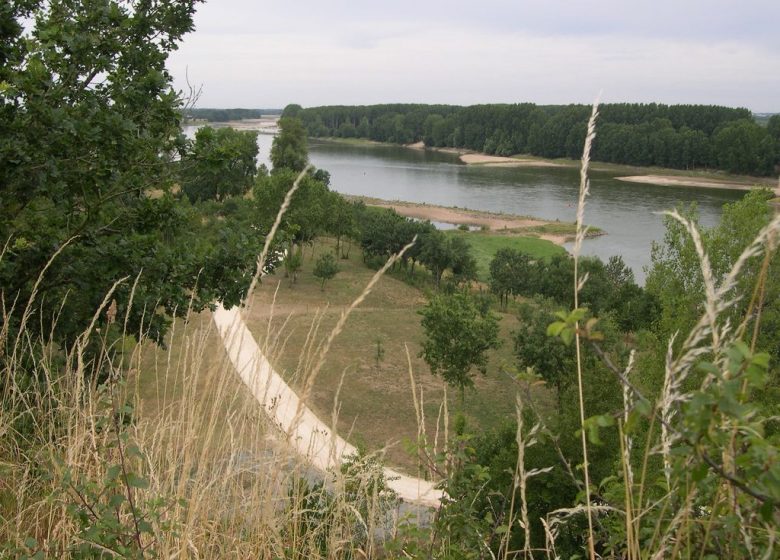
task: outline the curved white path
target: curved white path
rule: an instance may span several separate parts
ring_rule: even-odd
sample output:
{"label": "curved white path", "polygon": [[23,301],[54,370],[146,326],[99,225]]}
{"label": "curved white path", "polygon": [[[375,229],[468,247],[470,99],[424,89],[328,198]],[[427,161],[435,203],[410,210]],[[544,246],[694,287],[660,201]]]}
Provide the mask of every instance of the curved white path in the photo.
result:
{"label": "curved white path", "polygon": [[[297,395],[273,368],[262,352],[242,318],[239,308],[225,309],[220,305],[212,315],[228,356],[240,377],[255,397],[271,420],[288,436],[291,444],[318,469],[325,471],[336,468],[341,464],[342,458],[356,453],[357,449],[335,433],[304,404],[297,425],[293,425],[301,403]],[[443,493],[432,482],[408,476],[386,467],[384,473],[388,484],[403,500],[437,508]]]}

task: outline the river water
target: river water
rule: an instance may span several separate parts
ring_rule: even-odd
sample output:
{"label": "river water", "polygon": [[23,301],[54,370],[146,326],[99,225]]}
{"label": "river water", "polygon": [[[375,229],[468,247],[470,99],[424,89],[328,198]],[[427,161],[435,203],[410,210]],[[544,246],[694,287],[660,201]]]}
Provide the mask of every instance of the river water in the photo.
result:
{"label": "river water", "polygon": [[[358,145],[311,140],[309,144],[310,158],[313,164],[330,172],[332,189],[342,193],[533,216],[551,220],[574,222],[579,183],[579,170],[566,168],[521,168],[469,166],[460,163],[456,155],[385,145]],[[737,201],[744,193],[740,191],[647,185],[617,181],[612,173],[595,171],[590,173],[591,193],[586,206],[585,221],[606,231],[607,235],[585,241],[582,253],[605,259],[618,253],[634,271],[638,282],[643,283],[645,275],[644,268],[650,264],[651,242],[662,240],[664,234],[663,217],[656,213],[681,204],[697,203],[701,223],[709,227],[718,223],[723,203]],[[269,156],[272,136],[262,134],[257,137],[260,150],[258,161],[270,167]]]}

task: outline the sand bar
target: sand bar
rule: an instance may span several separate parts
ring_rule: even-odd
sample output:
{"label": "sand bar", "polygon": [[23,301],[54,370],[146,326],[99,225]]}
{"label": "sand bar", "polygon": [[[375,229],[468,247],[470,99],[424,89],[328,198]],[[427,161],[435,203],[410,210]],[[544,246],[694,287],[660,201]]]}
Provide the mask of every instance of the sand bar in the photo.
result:
{"label": "sand bar", "polygon": [[500,166],[501,167],[565,167],[565,165],[558,163],[536,159],[526,158],[519,158],[499,156],[476,153],[468,153],[460,155],[459,159],[464,163],[471,165]]}
{"label": "sand bar", "polygon": [[[667,186],[674,186],[693,187],[738,190],[750,190],[765,186],[765,184],[759,185],[723,180],[694,178],[677,176],[663,175],[639,175],[637,176],[631,176],[615,177],[617,180],[629,182]],[[780,195],[780,185],[775,190],[776,194]]]}
{"label": "sand bar", "polygon": [[[561,226],[560,222],[548,221],[532,217],[462,208],[449,207],[403,201],[391,201],[370,197],[343,195],[346,199],[363,201],[366,205],[393,209],[400,215],[421,220],[427,220],[458,225],[480,226],[501,234],[536,237],[561,245],[573,239],[574,224],[571,224],[572,234],[540,231],[537,229],[550,225]],[[602,230],[593,230],[587,237],[603,235]]]}
{"label": "sand bar", "polygon": [[427,150],[458,155],[461,162],[470,165],[478,165],[492,167],[568,167],[565,164],[533,158],[512,157],[498,156],[485,154],[464,149],[447,147],[427,147],[423,141],[419,141],[414,143],[403,145],[408,148],[418,150]]}

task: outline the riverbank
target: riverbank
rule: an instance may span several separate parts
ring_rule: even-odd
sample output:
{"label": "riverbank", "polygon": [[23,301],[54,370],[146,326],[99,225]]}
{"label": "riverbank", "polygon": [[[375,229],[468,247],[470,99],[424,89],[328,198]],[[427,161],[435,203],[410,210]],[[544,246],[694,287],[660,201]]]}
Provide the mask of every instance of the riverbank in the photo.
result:
{"label": "riverbank", "polygon": [[[570,222],[550,221],[540,219],[535,217],[493,212],[404,201],[391,201],[372,197],[351,195],[342,195],[349,200],[360,200],[367,205],[392,209],[400,215],[416,219],[459,225],[476,226],[492,232],[501,234],[534,237],[547,240],[560,246],[572,240],[576,232],[576,224]],[[597,228],[591,228],[588,233],[588,238],[604,235],[604,231]]]}
{"label": "riverbank", "polygon": [[[691,178],[669,175],[639,175],[637,176],[629,176],[615,177],[616,180],[627,182],[668,186],[675,186],[740,190],[748,191],[753,189],[760,185],[733,182],[728,180]],[[780,186],[776,186],[773,190],[780,197]],[[768,185],[761,185],[771,189],[772,186]]]}
{"label": "riverbank", "polygon": [[[771,189],[780,197],[780,187],[774,178],[737,175],[707,170],[686,170],[652,167],[643,167],[594,161],[589,165],[592,171],[614,174],[618,180],[651,185],[725,189],[730,190],[748,190],[758,187]],[[426,150],[457,155],[459,160],[466,165],[492,167],[577,168],[581,165],[580,160],[564,158],[549,159],[523,154],[508,156],[497,156],[459,148],[426,146],[422,141],[403,145],[406,149]],[[392,145],[387,143],[364,139],[323,138],[322,140],[359,145]]]}
{"label": "riverbank", "polygon": [[254,119],[246,119],[235,121],[226,121],[222,122],[214,121],[207,121],[203,119],[191,120],[183,123],[188,126],[210,126],[214,128],[221,128],[228,127],[242,131],[254,131],[263,134],[275,135],[279,132],[278,125],[279,118],[275,116],[266,116]]}

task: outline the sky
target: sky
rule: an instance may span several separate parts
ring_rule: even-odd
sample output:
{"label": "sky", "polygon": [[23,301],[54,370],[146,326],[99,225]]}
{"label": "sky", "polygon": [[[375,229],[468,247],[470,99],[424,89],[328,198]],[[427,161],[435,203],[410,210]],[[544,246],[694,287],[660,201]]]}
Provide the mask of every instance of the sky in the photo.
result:
{"label": "sky", "polygon": [[177,88],[186,91],[189,84],[203,89],[197,107],[281,108],[291,102],[305,106],[405,102],[460,104],[532,102],[540,104],[590,103],[599,95],[603,102],[699,103],[746,107],[756,112],[780,112],[780,0],[568,0],[475,0],[470,2],[429,0],[358,1],[336,0],[212,0],[198,6],[194,32],[186,36],[168,62]]}

